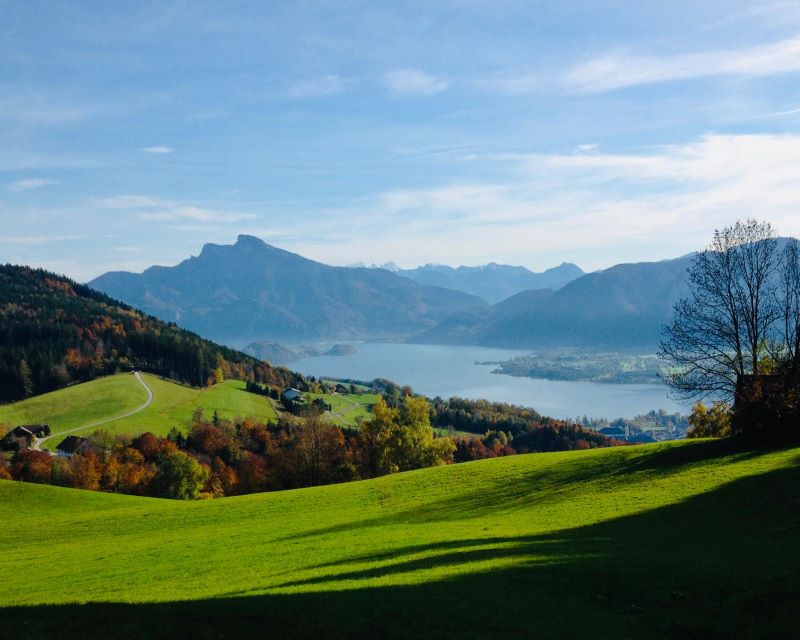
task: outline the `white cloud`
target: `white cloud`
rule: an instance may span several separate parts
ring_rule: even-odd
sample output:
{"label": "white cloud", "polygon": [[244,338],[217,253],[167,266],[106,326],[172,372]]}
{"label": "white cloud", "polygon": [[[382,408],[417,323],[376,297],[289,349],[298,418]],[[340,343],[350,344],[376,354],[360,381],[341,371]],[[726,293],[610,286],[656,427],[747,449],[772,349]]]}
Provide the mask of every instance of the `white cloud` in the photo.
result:
{"label": "white cloud", "polygon": [[39,188],[52,185],[58,184],[58,181],[47,179],[32,178],[30,179],[23,179],[12,182],[6,185],[7,190],[15,192],[20,192]]}
{"label": "white cloud", "polygon": [[141,151],[152,154],[170,154],[175,150],[171,147],[167,146],[151,146],[147,147],[140,148],[140,152]]}
{"label": "white cloud", "polygon": [[[589,270],[625,261],[674,257],[706,245],[715,229],[741,218],[752,217],[771,220],[782,234],[800,236],[800,135],[708,135],[688,143],[651,149],[647,153],[619,154],[598,152],[555,155],[539,154],[484,157],[483,161],[507,166],[509,173],[503,182],[445,185],[428,189],[400,189],[379,194],[361,210],[332,211],[325,217],[332,225],[325,243],[313,241],[321,234],[300,225],[294,230],[309,237],[291,246],[304,249],[319,260],[336,260],[337,254],[368,262],[391,259],[409,265],[432,261],[475,264],[495,260],[545,267],[570,258]],[[375,228],[354,240],[336,232],[335,220],[354,219],[365,214],[368,210]],[[397,254],[397,237],[415,238],[413,243],[402,244],[402,255]]]}
{"label": "white cloud", "polygon": [[296,83],[291,87],[287,93],[288,97],[301,99],[304,98],[315,98],[328,96],[338,94],[344,92],[355,81],[333,74],[329,74],[323,76]]}
{"label": "white cloud", "polygon": [[386,73],[383,78],[385,87],[393,94],[398,95],[408,95],[412,94],[421,95],[430,95],[444,91],[449,88],[450,82],[443,78],[431,75],[421,70],[408,69],[399,69]]}
{"label": "white cloud", "polygon": [[694,53],[661,56],[624,53],[612,53],[600,56],[579,64],[567,71],[561,82],[566,88],[583,92],[603,92],[638,85],[720,75],[743,76],[755,77],[800,71],[800,36],[773,43],[745,48],[716,50]]}

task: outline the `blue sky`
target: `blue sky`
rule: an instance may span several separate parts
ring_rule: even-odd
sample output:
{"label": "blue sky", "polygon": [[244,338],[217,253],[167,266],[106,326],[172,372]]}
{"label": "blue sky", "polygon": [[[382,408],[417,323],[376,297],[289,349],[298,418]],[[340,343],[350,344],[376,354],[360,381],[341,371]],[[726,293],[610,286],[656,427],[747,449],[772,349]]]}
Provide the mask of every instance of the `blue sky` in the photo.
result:
{"label": "blue sky", "polygon": [[83,280],[112,269],[140,270],[152,264],[173,264],[197,252],[205,242],[229,243],[241,232],[331,264],[393,261],[405,267],[428,262],[456,264],[513,263],[539,270],[569,260],[591,270],[620,262],[671,258],[705,245],[714,229],[747,215],[768,219],[784,234],[800,235],[800,2],[528,2],[467,0],[404,2],[45,2],[0,0],[0,261],[41,265]]}

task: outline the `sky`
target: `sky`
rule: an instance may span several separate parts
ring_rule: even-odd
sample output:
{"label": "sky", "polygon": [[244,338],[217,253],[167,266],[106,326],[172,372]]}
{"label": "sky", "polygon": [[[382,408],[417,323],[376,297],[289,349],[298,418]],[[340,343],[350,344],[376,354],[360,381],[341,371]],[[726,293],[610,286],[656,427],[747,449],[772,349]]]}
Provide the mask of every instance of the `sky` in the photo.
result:
{"label": "sky", "polygon": [[243,232],[328,264],[370,263],[479,265],[494,261],[542,270],[568,260],[590,271],[618,263],[678,257],[706,245],[715,229],[749,216],[771,221],[781,235],[800,235],[800,1],[518,1],[490,0],[225,2],[0,0],[0,262],[40,265],[84,282],[109,270],[140,271],[154,264],[171,265],[199,252],[205,242],[228,244]]}

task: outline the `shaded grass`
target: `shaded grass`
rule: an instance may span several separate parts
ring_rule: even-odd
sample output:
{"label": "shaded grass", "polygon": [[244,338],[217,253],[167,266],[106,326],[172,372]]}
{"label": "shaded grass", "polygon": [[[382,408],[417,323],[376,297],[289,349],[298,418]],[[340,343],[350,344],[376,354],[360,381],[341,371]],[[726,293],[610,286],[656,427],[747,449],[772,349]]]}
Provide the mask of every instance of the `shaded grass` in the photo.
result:
{"label": "shaded grass", "polygon": [[0,634],[12,624],[37,637],[310,637],[421,637],[752,638],[787,637],[794,628],[794,603],[800,591],[796,568],[800,559],[800,449],[741,450],[730,442],[706,441],[603,450],[521,456],[418,471],[371,481],[197,503],[183,503],[0,482],[0,521],[15,553],[4,556],[4,586],[0,596]]}

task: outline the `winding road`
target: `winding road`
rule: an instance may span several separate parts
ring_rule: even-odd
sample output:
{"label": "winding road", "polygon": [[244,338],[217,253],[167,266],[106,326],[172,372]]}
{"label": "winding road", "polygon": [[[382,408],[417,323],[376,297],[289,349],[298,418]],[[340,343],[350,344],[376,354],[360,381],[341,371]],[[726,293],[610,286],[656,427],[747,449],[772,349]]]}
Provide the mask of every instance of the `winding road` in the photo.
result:
{"label": "winding road", "polygon": [[147,394],[147,399],[143,404],[135,409],[123,414],[107,418],[74,428],[51,434],[51,435],[34,441],[32,448],[36,450],[40,450],[43,443],[52,438],[69,434],[87,429],[104,425],[114,421],[132,416],[142,411],[151,405],[155,395],[137,370],[134,375],[138,381],[144,388]]}

